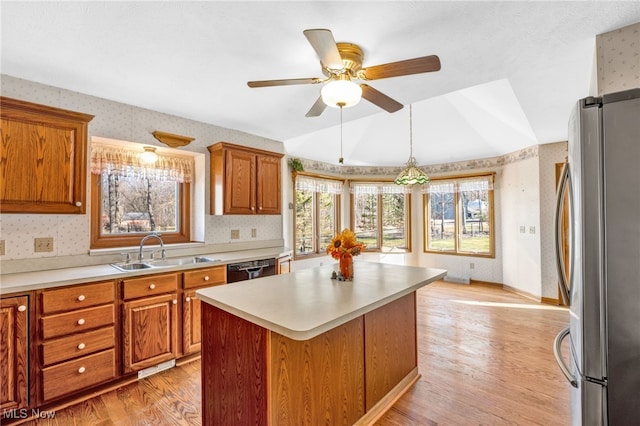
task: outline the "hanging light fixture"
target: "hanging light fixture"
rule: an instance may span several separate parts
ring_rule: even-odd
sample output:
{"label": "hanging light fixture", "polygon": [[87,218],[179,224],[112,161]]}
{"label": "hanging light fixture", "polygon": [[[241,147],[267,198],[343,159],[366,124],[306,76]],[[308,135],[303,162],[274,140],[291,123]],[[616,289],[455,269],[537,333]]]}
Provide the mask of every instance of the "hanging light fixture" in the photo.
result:
{"label": "hanging light fixture", "polygon": [[350,107],[356,105],[361,100],[362,92],[362,88],[357,84],[350,80],[347,75],[341,75],[323,86],[321,90],[321,97],[324,103],[328,106],[336,108]]}
{"label": "hanging light fixture", "polygon": [[158,156],[155,151],[157,151],[155,147],[144,146],[144,150],[145,151],[140,154],[141,161],[148,164],[152,164],[154,163],[158,160]]}
{"label": "hanging light fixture", "polygon": [[398,176],[395,180],[394,183],[398,185],[404,185],[423,184],[429,181],[429,178],[417,167],[415,158],[413,157],[412,148],[412,106],[410,103],[410,156],[405,168]]}

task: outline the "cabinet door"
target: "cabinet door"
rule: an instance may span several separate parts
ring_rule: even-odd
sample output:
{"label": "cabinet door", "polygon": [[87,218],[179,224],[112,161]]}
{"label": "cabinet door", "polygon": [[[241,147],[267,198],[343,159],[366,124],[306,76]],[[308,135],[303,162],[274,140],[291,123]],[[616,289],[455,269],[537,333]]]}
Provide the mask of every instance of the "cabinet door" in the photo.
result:
{"label": "cabinet door", "polygon": [[86,181],[87,124],[93,116],[7,98],[1,98],[0,113],[1,156],[0,169],[0,211],[4,213],[85,213]]}
{"label": "cabinet door", "polygon": [[291,271],[291,262],[292,260],[290,256],[286,256],[278,259],[278,269],[277,273],[279,274],[283,274],[290,273]]}
{"label": "cabinet door", "polygon": [[255,176],[256,158],[255,154],[240,150],[227,150],[226,154],[225,189],[224,193],[225,201],[224,214],[251,214],[255,213],[255,199],[256,187]]}
{"label": "cabinet door", "polygon": [[28,296],[1,299],[0,304],[0,407],[1,411],[24,408],[28,406],[28,334]]}
{"label": "cabinet door", "polygon": [[188,290],[183,293],[183,352],[185,355],[200,351],[201,347],[201,301],[196,298],[196,290]]}
{"label": "cabinet door", "polygon": [[257,213],[262,214],[280,214],[281,210],[281,200],[280,159],[279,157],[259,155],[257,158]]}
{"label": "cabinet door", "polygon": [[129,302],[123,304],[124,315],[123,322],[123,367],[124,373],[134,372],[177,357],[177,292],[160,296],[145,298]]}

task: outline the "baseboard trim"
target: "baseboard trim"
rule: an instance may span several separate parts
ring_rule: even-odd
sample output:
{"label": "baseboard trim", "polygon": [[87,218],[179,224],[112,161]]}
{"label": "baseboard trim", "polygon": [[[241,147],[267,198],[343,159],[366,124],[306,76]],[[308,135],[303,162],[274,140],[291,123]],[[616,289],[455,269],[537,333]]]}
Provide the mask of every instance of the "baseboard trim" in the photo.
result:
{"label": "baseboard trim", "polygon": [[545,297],[541,297],[541,303],[558,306],[561,306],[558,299],[554,298]]}
{"label": "baseboard trim", "polygon": [[541,299],[540,296],[538,296],[528,292],[503,284],[503,289],[509,291],[540,303]]}
{"label": "baseboard trim", "polygon": [[499,283],[486,281],[478,280],[471,279],[470,282],[471,285],[487,286],[494,287],[503,288],[504,286],[503,284]]}

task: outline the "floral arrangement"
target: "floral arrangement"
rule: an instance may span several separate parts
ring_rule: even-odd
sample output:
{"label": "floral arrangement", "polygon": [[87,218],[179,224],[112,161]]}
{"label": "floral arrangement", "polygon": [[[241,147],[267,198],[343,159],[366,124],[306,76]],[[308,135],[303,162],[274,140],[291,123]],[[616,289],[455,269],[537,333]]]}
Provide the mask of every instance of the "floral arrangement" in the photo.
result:
{"label": "floral arrangement", "polygon": [[336,235],[326,249],[327,254],[330,254],[335,260],[340,260],[341,256],[346,253],[351,255],[356,256],[366,249],[366,247],[363,243],[356,240],[356,236],[354,232],[347,228],[340,233]]}

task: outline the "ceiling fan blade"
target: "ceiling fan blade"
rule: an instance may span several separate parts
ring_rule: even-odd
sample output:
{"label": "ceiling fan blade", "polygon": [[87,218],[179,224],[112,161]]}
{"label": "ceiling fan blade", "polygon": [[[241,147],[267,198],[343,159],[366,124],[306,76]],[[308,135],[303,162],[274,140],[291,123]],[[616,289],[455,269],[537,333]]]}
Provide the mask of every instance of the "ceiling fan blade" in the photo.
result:
{"label": "ceiling fan blade", "polygon": [[322,63],[324,65],[329,68],[338,70],[344,68],[341,55],[338,49],[334,38],[330,30],[326,29],[308,29],[303,31],[304,34],[316,52]]}
{"label": "ceiling fan blade", "polygon": [[297,79],[286,79],[274,80],[254,81],[250,81],[246,84],[250,87],[254,88],[263,87],[278,86],[293,85],[312,84],[321,83],[323,80],[319,78],[299,78]]}
{"label": "ceiling fan blade", "polygon": [[406,60],[368,67],[358,73],[361,74],[368,80],[373,80],[408,75],[430,72],[437,71],[441,69],[440,61],[437,55],[432,55],[423,57]]}
{"label": "ceiling fan blade", "polygon": [[403,108],[402,104],[389,97],[381,92],[366,84],[361,84],[360,86],[362,89],[362,97],[370,102],[391,113],[395,112]]}
{"label": "ceiling fan blade", "polygon": [[322,114],[326,107],[326,105],[323,101],[321,97],[318,97],[318,98],[314,104],[311,108],[305,115],[307,117],[316,117]]}

